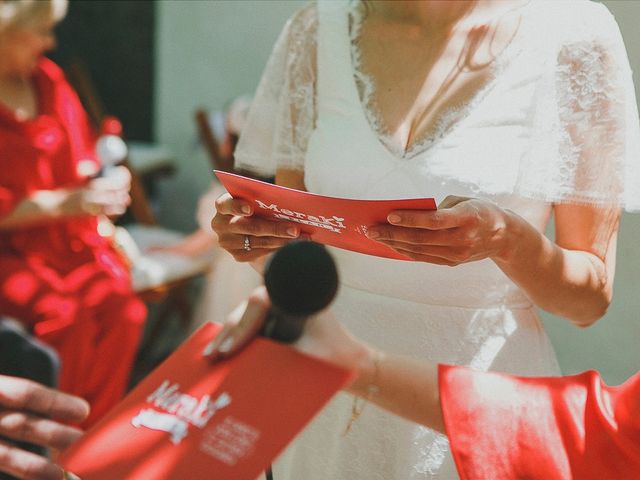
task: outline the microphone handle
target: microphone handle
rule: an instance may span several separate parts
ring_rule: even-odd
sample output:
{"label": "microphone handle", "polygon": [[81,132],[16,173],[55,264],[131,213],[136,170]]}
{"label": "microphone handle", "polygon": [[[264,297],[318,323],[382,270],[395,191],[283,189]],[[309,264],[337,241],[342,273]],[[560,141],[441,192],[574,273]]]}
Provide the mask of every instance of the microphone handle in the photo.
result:
{"label": "microphone handle", "polygon": [[94,178],[102,177],[106,177],[109,176],[111,170],[113,170],[117,165],[118,164],[114,165],[102,165],[102,166],[99,171],[95,174]]}
{"label": "microphone handle", "polygon": [[284,313],[272,308],[269,312],[266,319],[260,334],[265,337],[284,343],[294,343],[302,334],[309,315],[300,315],[298,316]]}
{"label": "microphone handle", "polygon": [[[280,312],[272,307],[268,314],[261,331],[259,335],[284,343],[293,343],[302,335],[306,322],[309,317],[308,315],[301,315],[297,316]],[[272,465],[269,465],[265,472],[266,480],[274,480],[272,469]]]}

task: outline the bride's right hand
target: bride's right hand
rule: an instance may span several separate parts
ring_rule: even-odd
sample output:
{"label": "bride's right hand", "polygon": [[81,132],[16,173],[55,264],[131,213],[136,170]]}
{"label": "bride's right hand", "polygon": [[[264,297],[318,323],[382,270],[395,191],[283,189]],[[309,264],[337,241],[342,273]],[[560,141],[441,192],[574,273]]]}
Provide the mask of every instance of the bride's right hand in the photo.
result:
{"label": "bride's right hand", "polygon": [[253,209],[252,204],[244,200],[233,198],[226,192],[216,200],[216,213],[211,222],[211,226],[218,236],[219,245],[227,251],[239,262],[249,262],[260,258],[300,237],[300,227],[294,223],[283,221],[273,221],[253,216]]}

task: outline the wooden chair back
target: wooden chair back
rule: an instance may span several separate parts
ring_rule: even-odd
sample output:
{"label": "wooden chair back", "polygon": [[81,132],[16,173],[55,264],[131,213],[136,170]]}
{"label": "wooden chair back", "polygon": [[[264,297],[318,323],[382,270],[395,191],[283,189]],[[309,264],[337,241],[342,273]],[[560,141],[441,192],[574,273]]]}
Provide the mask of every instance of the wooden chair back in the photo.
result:
{"label": "wooden chair back", "polygon": [[195,120],[200,140],[204,146],[213,169],[228,172],[234,172],[234,161],[231,148],[226,152],[216,137],[210,121],[209,112],[201,108],[195,111]]}

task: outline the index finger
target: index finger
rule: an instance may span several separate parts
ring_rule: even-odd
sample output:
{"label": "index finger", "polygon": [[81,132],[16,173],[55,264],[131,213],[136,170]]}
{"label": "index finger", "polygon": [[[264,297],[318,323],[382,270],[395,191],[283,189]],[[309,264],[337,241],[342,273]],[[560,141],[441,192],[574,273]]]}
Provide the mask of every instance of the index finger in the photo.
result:
{"label": "index finger", "polygon": [[457,227],[464,223],[463,215],[454,208],[439,210],[399,210],[391,212],[386,219],[392,224],[399,226],[428,229],[433,230],[448,229]]}
{"label": "index finger", "polygon": [[83,399],[49,388],[27,379],[0,375],[0,403],[3,407],[21,410],[26,410],[39,415],[71,422],[79,422],[85,419],[89,412],[88,403]]}
{"label": "index finger", "polygon": [[215,203],[216,211],[221,214],[225,215],[229,215],[250,216],[253,211],[251,203],[241,199],[234,199],[229,193],[225,193],[216,199]]}
{"label": "index finger", "polygon": [[69,446],[81,437],[83,432],[77,428],[68,426],[57,421],[45,418],[32,414],[19,411],[6,410],[0,413],[0,434],[4,437],[39,445],[55,448],[61,450]]}
{"label": "index finger", "polygon": [[129,169],[124,166],[120,165],[115,167],[108,169],[108,174],[104,177],[99,177],[111,182],[116,185],[125,185],[130,184],[131,180],[131,173]]}

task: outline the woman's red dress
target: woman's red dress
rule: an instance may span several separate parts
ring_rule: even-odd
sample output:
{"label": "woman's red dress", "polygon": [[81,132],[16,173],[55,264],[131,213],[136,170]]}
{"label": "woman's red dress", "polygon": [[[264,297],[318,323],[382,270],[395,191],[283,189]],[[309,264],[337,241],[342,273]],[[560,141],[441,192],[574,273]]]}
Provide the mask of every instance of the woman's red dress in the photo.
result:
{"label": "woman's red dress", "polygon": [[[88,399],[92,409],[87,425],[93,423],[123,396],[138,346],[147,308],[132,292],[128,268],[108,240],[97,232],[97,218],[93,216],[79,216],[71,218],[58,219],[37,225],[0,231],[0,315],[13,317],[23,323],[39,338],[55,348],[61,358],[60,389]],[[87,181],[87,166],[96,167],[95,140],[80,102],[59,68],[51,61],[43,59],[33,77],[38,99],[38,115],[31,120],[20,121],[11,110],[0,104],[0,217],[9,214],[19,202],[37,191],[80,186]]]}

